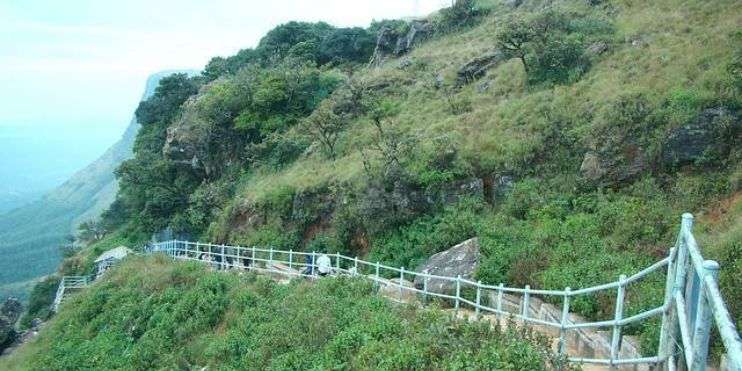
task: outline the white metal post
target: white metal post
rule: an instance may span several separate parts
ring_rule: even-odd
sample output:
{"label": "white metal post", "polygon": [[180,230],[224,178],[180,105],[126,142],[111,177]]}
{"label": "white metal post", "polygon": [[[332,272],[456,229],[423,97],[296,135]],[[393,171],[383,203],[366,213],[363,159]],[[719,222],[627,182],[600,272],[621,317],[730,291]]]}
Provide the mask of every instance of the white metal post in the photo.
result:
{"label": "white metal post", "polygon": [[289,250],[288,265],[289,269],[292,269],[293,254],[293,250],[291,249]]}
{"label": "white metal post", "polygon": [[339,275],[340,271],[340,262],[341,256],[339,252],[336,252],[336,270],[338,273]]}
{"label": "white metal post", "polygon": [[312,251],[312,259],[311,266],[310,275],[315,275],[319,272],[316,272],[316,266],[317,268],[316,261],[316,252],[314,251]]}
{"label": "white metal post", "polygon": [[496,308],[500,315],[501,313],[502,315],[503,299],[503,295],[504,283],[499,283],[497,291],[498,291]]}
{"label": "white metal post", "polygon": [[423,303],[426,304],[427,304],[428,292],[428,282],[429,278],[428,276],[424,276],[423,285]]}
{"label": "white metal post", "polygon": [[375,265],[375,273],[376,281],[377,285],[379,285],[380,271],[380,262],[377,261]]}
{"label": "white metal post", "polygon": [[566,328],[569,316],[570,298],[571,287],[565,287],[565,294],[563,298],[563,304],[561,316],[559,335],[558,355],[564,355],[566,350]]}
{"label": "white metal post", "polygon": [[667,270],[664,303],[664,308],[662,316],[660,335],[658,350],[658,357],[661,359],[670,355],[671,341],[669,337],[670,327],[674,326],[674,322],[670,322],[672,307],[672,300],[674,280],[676,255],[677,250],[674,246],[670,250]]}
{"label": "white metal post", "polygon": [[250,266],[252,270],[253,269],[257,267],[256,257],[256,253],[255,246],[252,246],[251,249],[251,262]]}
{"label": "white metal post", "polygon": [[481,292],[481,280],[477,281],[476,296],[475,317],[478,321],[480,317]]}
{"label": "white metal post", "polygon": [[716,261],[710,260],[706,260],[703,264],[703,272],[698,272],[701,278],[699,284],[701,288],[698,297],[697,314],[693,336],[693,353],[691,370],[705,370],[708,354],[709,347],[708,347],[711,324],[712,324],[712,315],[707,296],[704,282],[706,275],[715,281],[717,280],[719,271],[719,265]]}
{"label": "white metal post", "polygon": [[611,366],[617,360],[621,345],[621,326],[618,322],[622,320],[626,286],[626,275],[620,275],[615,307],[614,323],[613,328],[611,346]]}
{"label": "white metal post", "polygon": [[455,312],[457,318],[460,305],[460,285],[461,275],[457,275],[456,280],[456,286],[455,305]]}
{"label": "white metal post", "polygon": [[530,285],[526,285],[525,287],[525,291],[523,297],[522,306],[523,304],[522,311],[522,315],[524,318],[528,318],[529,312],[529,307],[530,289]]}
{"label": "white metal post", "polygon": [[269,250],[269,263],[267,268],[271,270],[273,270],[273,261],[274,251],[272,247],[270,247]]}
{"label": "white metal post", "polygon": [[357,255],[354,259],[354,275],[357,275],[358,273],[358,259]]}
{"label": "white metal post", "polygon": [[401,267],[400,269],[399,288],[399,300],[402,301],[403,295],[403,290],[404,272],[404,267]]}

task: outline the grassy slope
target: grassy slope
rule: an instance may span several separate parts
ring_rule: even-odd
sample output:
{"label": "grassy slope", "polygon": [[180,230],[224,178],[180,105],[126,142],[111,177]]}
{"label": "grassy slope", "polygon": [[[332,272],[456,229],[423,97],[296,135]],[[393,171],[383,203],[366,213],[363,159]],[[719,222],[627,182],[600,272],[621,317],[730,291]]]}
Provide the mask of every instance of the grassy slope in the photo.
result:
{"label": "grassy slope", "polygon": [[[521,64],[513,59],[490,71],[485,78],[456,92],[455,99],[471,102],[471,111],[461,114],[451,113],[443,93],[432,88],[438,73],[452,86],[457,69],[465,62],[495,48],[494,36],[505,10],[498,8],[481,24],[469,30],[434,39],[418,47],[410,55],[412,66],[400,70],[398,60],[392,59],[379,68],[363,70],[357,74],[371,84],[389,80],[396,85],[389,94],[400,106],[400,113],[392,120],[395,126],[419,140],[421,152],[434,150],[433,142],[442,137],[452,142],[471,173],[478,176],[494,173],[517,173],[524,182],[524,201],[512,196],[503,207],[481,209],[456,221],[472,225],[452,234],[441,236],[428,218],[402,231],[399,245],[389,242],[387,236],[371,236],[371,253],[397,264],[414,267],[421,257],[400,258],[409,250],[398,246],[416,246],[430,242],[431,248],[415,250],[430,254],[447,246],[419,238],[419,226],[443,242],[450,236],[463,239],[475,233],[483,237],[489,272],[480,272],[481,278],[492,283],[504,278],[513,284],[531,283],[541,287],[584,286],[614,280],[619,274],[635,272],[661,257],[672,242],[682,211],[701,214],[727,192],[739,189],[727,179],[739,177],[739,169],[706,170],[692,167],[669,176],[647,173],[642,180],[617,192],[587,187],[578,174],[583,155],[601,135],[616,128],[610,107],[623,97],[641,97],[650,111],[661,119],[660,125],[652,128],[655,151],[668,131],[685,123],[702,108],[741,103],[739,93],[730,88],[727,67],[736,45],[732,36],[742,22],[739,1],[611,1],[609,13],[616,29],[608,52],[597,58],[589,71],[576,83],[553,87],[527,86]],[[229,213],[243,205],[281,199],[287,190],[298,192],[363,184],[365,180],[359,148],[368,147],[373,140],[373,127],[363,120],[352,123],[339,142],[341,157],[333,163],[314,152],[280,171],[264,171],[244,177],[237,198],[213,227],[209,239],[250,240],[250,233],[235,229]],[[664,280],[659,273],[630,292],[629,313],[659,304]],[[612,313],[612,297],[608,294],[576,304],[576,310],[599,319]],[[728,284],[739,278],[738,257],[725,253],[722,261]],[[629,332],[645,334],[648,352],[655,340],[653,323]],[[507,208],[521,207],[535,216],[523,221],[509,218]],[[674,106],[677,97],[690,97],[695,108],[685,111]],[[558,146],[552,142],[555,134],[569,144]],[[571,205],[566,212],[559,209],[562,202]],[[699,229],[705,229],[706,218],[699,219]],[[721,232],[720,240],[735,232]],[[482,92],[479,87],[488,82],[489,88]],[[538,259],[523,260],[528,255]]]}
{"label": "grassy slope", "polygon": [[373,293],[372,285],[364,281],[326,279],[314,284],[296,280],[286,287],[252,275],[241,276],[207,271],[202,265],[191,263],[174,263],[164,257],[133,258],[110,275],[66,304],[39,337],[8,358],[0,360],[0,368],[9,370],[86,368],[93,369],[189,369],[193,368],[274,370],[297,369],[463,369],[540,369],[553,360],[546,350],[544,339],[525,333],[501,333],[484,325],[451,321],[443,312],[395,306]]}

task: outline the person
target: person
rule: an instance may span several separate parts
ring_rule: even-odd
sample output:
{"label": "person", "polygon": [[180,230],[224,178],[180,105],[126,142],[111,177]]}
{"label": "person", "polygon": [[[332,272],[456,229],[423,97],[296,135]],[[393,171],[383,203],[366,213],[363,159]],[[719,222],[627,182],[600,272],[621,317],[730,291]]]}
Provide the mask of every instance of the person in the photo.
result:
{"label": "person", "polygon": [[325,276],[331,273],[332,267],[331,258],[330,260],[329,256],[323,253],[317,259],[317,270],[319,275],[321,276]]}
{"label": "person", "polygon": [[305,257],[305,263],[306,267],[305,268],[302,272],[303,275],[313,275],[314,271],[313,263],[313,258],[312,254],[306,254]]}

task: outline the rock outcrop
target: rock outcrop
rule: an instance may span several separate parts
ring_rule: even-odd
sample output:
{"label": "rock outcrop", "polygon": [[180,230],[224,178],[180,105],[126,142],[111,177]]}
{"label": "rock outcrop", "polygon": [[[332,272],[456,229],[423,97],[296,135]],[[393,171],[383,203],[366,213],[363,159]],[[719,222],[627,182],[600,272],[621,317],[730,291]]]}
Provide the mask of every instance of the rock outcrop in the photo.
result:
{"label": "rock outcrop", "polygon": [[407,32],[401,34],[396,30],[389,27],[382,27],[379,31],[375,48],[369,64],[371,66],[377,66],[383,63],[389,56],[399,56],[407,53],[412,50],[414,46],[431,35],[433,30],[432,24],[426,20],[413,20],[409,25]]}
{"label": "rock outcrop", "polygon": [[469,61],[459,68],[457,75],[456,86],[460,87],[473,82],[482,77],[483,77],[488,70],[495,67],[502,62],[506,60],[506,58],[503,52],[499,50],[495,50],[495,51],[484,54]]}
{"label": "rock outcrop", "polygon": [[662,156],[663,163],[668,166],[678,166],[706,162],[711,162],[726,154],[733,143],[742,143],[742,120],[730,110],[723,107],[705,109],[689,124],[672,129],[669,133],[663,147]]}
{"label": "rock outcrop", "polygon": [[585,153],[580,168],[581,175],[591,181],[604,184],[626,181],[635,178],[648,169],[649,164],[647,156],[641,147],[634,145],[629,145],[618,151],[589,151]]}
{"label": "rock outcrop", "polygon": [[[472,279],[478,266],[480,259],[480,250],[477,238],[472,238],[457,245],[445,251],[436,254],[430,257],[417,271],[422,273],[440,276],[455,277],[460,276],[467,279]],[[455,282],[452,280],[440,279],[428,279],[427,284],[427,290],[434,293],[449,294],[455,291]],[[425,286],[425,279],[421,276],[417,276],[414,283],[416,288],[421,289]]]}

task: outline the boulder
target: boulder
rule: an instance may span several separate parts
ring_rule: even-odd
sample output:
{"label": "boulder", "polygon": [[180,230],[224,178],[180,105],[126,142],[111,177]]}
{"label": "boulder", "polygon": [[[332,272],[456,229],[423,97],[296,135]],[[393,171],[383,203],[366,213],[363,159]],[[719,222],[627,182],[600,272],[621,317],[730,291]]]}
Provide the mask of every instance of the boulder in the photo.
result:
{"label": "boulder", "polygon": [[484,54],[469,61],[459,68],[457,75],[456,85],[460,87],[470,83],[484,76],[488,69],[496,67],[500,63],[507,59],[506,58],[503,52],[499,50],[495,50],[495,51]]}
{"label": "boulder", "polygon": [[[407,280],[396,278],[388,280],[381,280],[379,288],[379,294],[399,302],[408,303],[413,303],[417,301],[417,293],[411,289],[415,287],[413,283]],[[400,291],[400,281],[403,288]]]}
{"label": "boulder", "polygon": [[609,184],[626,181],[637,177],[649,168],[649,161],[645,152],[642,148],[634,144],[628,144],[620,148],[611,148],[601,151],[599,150],[587,151],[584,156],[580,167],[580,171],[583,177],[593,182],[603,184]]}
{"label": "boulder", "polygon": [[388,27],[382,27],[378,33],[375,48],[369,63],[370,66],[377,66],[384,62],[387,56],[393,53],[399,36],[397,32],[393,29]]}
{"label": "boulder", "polygon": [[408,32],[397,39],[396,46],[393,53],[398,56],[406,53],[412,50],[413,47],[420,42],[428,37],[432,32],[432,26],[427,20],[415,20],[410,23]]}
{"label": "boulder", "polygon": [[593,43],[587,47],[587,54],[591,56],[597,56],[602,54],[606,52],[609,48],[608,44],[604,42],[600,41],[598,42]]}
{"label": "boulder", "polygon": [[[469,280],[473,279],[475,273],[480,259],[480,250],[477,238],[472,238],[461,243],[445,251],[436,254],[430,257],[422,266],[417,269],[418,272],[439,276],[454,277],[460,276]],[[427,286],[427,290],[434,293],[449,294],[455,291],[455,282],[451,280],[439,279],[428,279]],[[419,289],[423,289],[425,279],[421,276],[416,276],[415,282],[415,287]]]}
{"label": "boulder", "polygon": [[412,50],[414,46],[431,35],[433,31],[433,26],[428,20],[414,20],[409,25],[408,31],[402,35],[398,31],[388,27],[382,27],[379,31],[376,44],[370,61],[368,66],[378,66],[384,62],[389,56],[400,56],[407,53]]}
{"label": "boulder", "polygon": [[725,155],[733,144],[742,142],[742,120],[729,109],[722,107],[705,109],[689,124],[672,129],[669,133],[663,146],[662,160],[665,165],[669,167],[708,162],[712,162]]}
{"label": "boulder", "polygon": [[484,193],[484,183],[482,179],[478,178],[471,178],[445,184],[435,189],[428,190],[426,193],[426,197],[429,204],[434,205],[448,205],[453,204],[465,197],[482,197]]}

